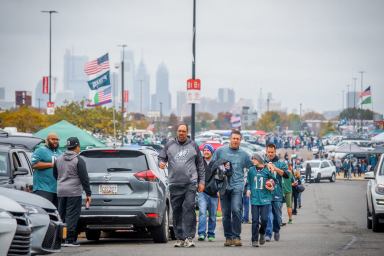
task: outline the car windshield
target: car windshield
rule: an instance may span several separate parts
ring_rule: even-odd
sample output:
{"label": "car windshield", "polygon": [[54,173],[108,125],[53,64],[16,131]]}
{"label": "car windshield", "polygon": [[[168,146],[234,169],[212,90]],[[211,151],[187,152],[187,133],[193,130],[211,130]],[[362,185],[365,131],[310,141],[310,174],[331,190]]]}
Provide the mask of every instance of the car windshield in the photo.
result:
{"label": "car windshield", "polygon": [[320,162],[307,162],[310,164],[311,168],[319,168],[320,164]]}
{"label": "car windshield", "polygon": [[148,166],[145,155],[144,153],[138,151],[116,150],[99,150],[95,151],[85,151],[81,153],[82,158],[85,160],[88,173],[104,173],[108,171],[111,172],[125,172],[134,173],[139,171],[148,170]]}
{"label": "car windshield", "polygon": [[382,163],[380,169],[379,175],[384,175],[384,163]]}
{"label": "car windshield", "polygon": [[0,153],[0,176],[6,176],[8,171],[7,172],[8,168],[7,153],[2,153],[4,152]]}

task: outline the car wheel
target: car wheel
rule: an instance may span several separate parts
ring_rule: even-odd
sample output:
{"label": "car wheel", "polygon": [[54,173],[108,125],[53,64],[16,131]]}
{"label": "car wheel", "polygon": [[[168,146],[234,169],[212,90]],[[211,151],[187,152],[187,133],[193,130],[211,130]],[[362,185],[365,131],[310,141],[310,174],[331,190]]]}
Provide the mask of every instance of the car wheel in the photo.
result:
{"label": "car wheel", "polygon": [[315,180],[316,183],[320,183],[321,178],[321,174],[319,173],[318,172],[317,178]]}
{"label": "car wheel", "polygon": [[163,219],[163,220],[160,226],[154,227],[152,228],[151,232],[153,240],[156,243],[167,243],[169,238],[169,224],[168,209],[166,209]]}
{"label": "car wheel", "polygon": [[368,203],[368,199],[367,201],[367,227],[368,229],[372,229],[372,219],[369,219],[372,217],[369,211]]}
{"label": "car wheel", "polygon": [[332,175],[330,179],[330,182],[335,182],[336,181],[336,177],[335,173],[332,173]]}
{"label": "car wheel", "polygon": [[373,232],[379,232],[380,230],[380,225],[378,216],[376,215],[374,209],[372,209],[372,228]]}
{"label": "car wheel", "polygon": [[101,231],[99,230],[88,230],[84,233],[86,233],[86,236],[87,240],[94,241],[98,241],[100,239]]}

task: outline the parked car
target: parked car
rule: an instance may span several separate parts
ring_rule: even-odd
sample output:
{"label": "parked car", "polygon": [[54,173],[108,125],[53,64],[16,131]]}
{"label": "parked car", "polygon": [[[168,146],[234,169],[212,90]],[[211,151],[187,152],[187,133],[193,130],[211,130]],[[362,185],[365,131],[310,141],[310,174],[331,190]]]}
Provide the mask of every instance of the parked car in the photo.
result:
{"label": "parked car", "polygon": [[368,172],[365,175],[365,179],[369,179],[369,182],[367,184],[366,201],[367,199],[367,228],[371,229],[375,232],[378,232],[384,225],[384,224],[379,222],[384,221],[384,154],[382,154],[377,165],[376,166],[374,171]]}
{"label": "parked car", "polygon": [[92,192],[92,202],[90,208],[86,209],[84,200],[78,227],[80,231],[85,231],[88,240],[99,240],[101,231],[130,230],[143,231],[149,231],[153,238],[154,242],[162,243],[166,243],[173,234],[172,225],[169,221],[172,217],[169,195],[167,176],[167,171],[158,168],[157,159],[158,154],[155,150],[145,147],[136,149],[124,148],[113,149],[115,148],[93,149],[83,151],[80,155],[85,161],[90,180],[90,184]]}
{"label": "parked car", "polygon": [[0,194],[16,201],[23,207],[26,209],[28,217],[30,220],[30,225],[32,233],[31,236],[31,254],[46,254],[60,251],[62,238],[66,236],[66,228],[63,223],[55,206],[49,201],[42,197],[35,194],[13,189],[4,188],[0,187]]}
{"label": "parked car", "polygon": [[30,255],[30,238],[31,230],[29,226],[29,221],[26,215],[26,210],[20,205],[15,201],[4,196],[0,195],[0,200],[1,204],[0,209],[0,255]]}
{"label": "parked car", "polygon": [[329,160],[324,160],[317,159],[313,160],[309,160],[304,162],[302,166],[302,168],[300,172],[301,174],[305,175],[305,168],[308,162],[310,164],[311,168],[311,182],[313,181],[317,183],[321,180],[328,180],[331,182],[335,182],[336,180],[336,168],[333,163],[333,162]]}

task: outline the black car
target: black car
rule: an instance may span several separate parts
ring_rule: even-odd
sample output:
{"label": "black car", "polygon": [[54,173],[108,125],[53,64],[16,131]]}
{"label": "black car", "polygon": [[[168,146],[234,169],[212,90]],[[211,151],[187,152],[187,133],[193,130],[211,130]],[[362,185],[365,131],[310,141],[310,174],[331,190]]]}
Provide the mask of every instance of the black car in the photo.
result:
{"label": "black car", "polygon": [[173,235],[172,224],[172,214],[170,205],[167,175],[167,170],[158,169],[157,158],[158,153],[154,150],[146,147],[136,147],[134,148],[114,148],[92,149],[82,151],[80,155],[85,161],[90,180],[90,184],[92,192],[92,202],[90,207],[86,210],[84,200],[78,227],[81,231],[85,231],[88,240],[99,240],[102,231],[131,230],[141,232],[150,232],[154,241],[160,243],[166,243]]}

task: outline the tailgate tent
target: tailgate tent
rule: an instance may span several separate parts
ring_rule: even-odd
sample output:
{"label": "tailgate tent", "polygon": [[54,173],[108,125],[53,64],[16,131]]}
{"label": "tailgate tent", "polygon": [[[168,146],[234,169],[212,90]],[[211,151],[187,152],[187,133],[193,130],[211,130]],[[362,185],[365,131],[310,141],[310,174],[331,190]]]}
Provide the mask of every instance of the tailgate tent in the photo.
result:
{"label": "tailgate tent", "polygon": [[66,140],[70,137],[75,137],[79,138],[81,150],[83,150],[90,146],[93,147],[104,147],[106,146],[93,136],[87,132],[72,124],[64,120],[59,122],[41,130],[34,134],[34,136],[44,139],[46,139],[48,134],[53,132],[57,134],[60,140],[59,145],[60,149],[66,149]]}

